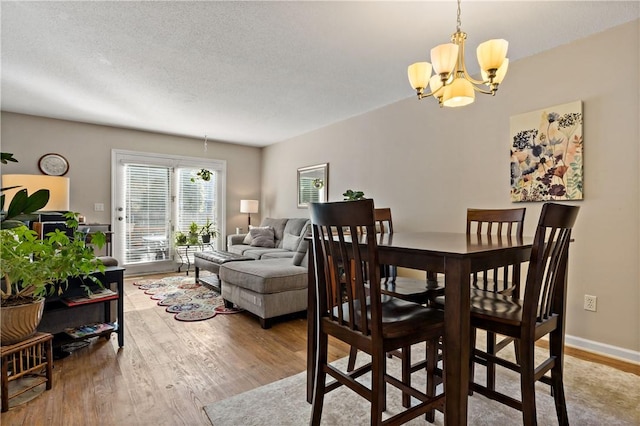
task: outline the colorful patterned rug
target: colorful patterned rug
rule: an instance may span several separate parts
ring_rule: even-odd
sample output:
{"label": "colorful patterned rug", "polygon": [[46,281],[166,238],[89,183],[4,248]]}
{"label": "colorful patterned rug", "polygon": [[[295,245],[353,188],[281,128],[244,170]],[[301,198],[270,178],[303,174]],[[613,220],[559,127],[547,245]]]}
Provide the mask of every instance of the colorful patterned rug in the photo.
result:
{"label": "colorful patterned rug", "polygon": [[166,308],[167,312],[174,314],[175,319],[181,321],[199,321],[212,318],[219,314],[231,314],[241,312],[241,309],[231,308],[225,308],[222,298],[219,293],[207,286],[195,283],[194,277],[172,276],[159,279],[145,279],[137,280],[133,284],[150,296],[154,300],[158,300],[157,304]]}

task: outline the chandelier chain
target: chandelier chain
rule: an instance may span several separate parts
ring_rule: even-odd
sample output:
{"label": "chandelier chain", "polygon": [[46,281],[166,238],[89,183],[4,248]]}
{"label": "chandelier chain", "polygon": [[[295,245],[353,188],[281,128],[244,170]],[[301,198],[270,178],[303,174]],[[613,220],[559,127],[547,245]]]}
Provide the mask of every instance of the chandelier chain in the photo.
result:
{"label": "chandelier chain", "polygon": [[458,0],[457,3],[457,32],[460,32],[461,26],[461,0]]}

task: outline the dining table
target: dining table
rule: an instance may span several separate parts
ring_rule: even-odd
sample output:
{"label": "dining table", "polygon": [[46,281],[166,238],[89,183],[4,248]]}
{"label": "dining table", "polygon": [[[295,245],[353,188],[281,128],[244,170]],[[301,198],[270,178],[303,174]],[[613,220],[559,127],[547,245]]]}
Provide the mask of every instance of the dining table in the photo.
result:
{"label": "dining table", "polygon": [[[521,264],[528,261],[531,251],[533,238],[520,238],[508,236],[492,236],[462,233],[436,232],[397,232],[377,235],[379,263],[418,270],[427,271],[429,275],[440,274],[444,276],[445,288],[443,352],[445,397],[444,418],[446,425],[466,425],[470,374],[470,286],[470,277],[472,273],[510,265]],[[307,402],[312,402],[317,342],[315,264],[313,244],[310,244],[308,287],[308,311]]]}

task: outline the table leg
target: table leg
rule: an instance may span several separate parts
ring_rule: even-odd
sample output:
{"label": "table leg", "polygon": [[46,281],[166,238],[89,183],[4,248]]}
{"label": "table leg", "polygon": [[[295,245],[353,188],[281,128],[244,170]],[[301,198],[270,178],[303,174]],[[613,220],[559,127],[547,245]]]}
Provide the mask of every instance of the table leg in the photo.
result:
{"label": "table leg", "polygon": [[445,382],[446,401],[445,412],[445,425],[467,425],[467,407],[470,367],[470,264],[468,259],[452,258],[445,258],[445,323],[444,346]]}

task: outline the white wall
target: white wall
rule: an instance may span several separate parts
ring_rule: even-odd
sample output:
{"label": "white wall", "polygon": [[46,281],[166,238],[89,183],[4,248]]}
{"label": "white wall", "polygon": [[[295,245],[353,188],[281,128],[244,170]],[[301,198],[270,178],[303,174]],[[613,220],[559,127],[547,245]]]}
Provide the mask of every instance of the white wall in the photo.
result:
{"label": "white wall", "polygon": [[[433,99],[415,100],[407,83],[408,99],[264,149],[262,191],[263,216],[308,216],[307,210],[296,208],[296,168],[309,165],[329,162],[329,200],[340,200],[345,189],[362,190],[379,205],[393,208],[395,230],[436,230],[464,232],[466,208],[507,208],[515,206],[509,202],[509,116],[577,100],[583,100],[584,127],[584,201],[570,203],[581,206],[571,249],[567,324],[568,342],[611,354],[640,362],[639,221],[640,177],[639,130],[639,24],[638,20],[603,33],[512,63],[505,81],[496,96],[478,95],[473,105],[459,109],[439,109]],[[542,203],[527,203],[525,234],[532,236]],[[598,296],[598,311],[594,313],[583,310],[583,294]],[[406,78],[400,71],[398,78]]]}
{"label": "white wall", "polygon": [[[1,151],[13,153],[19,162],[2,165],[2,173],[40,174],[37,161],[45,153],[53,152],[63,155],[71,164],[67,175],[70,179],[70,209],[82,213],[93,223],[111,223],[111,149],[119,149],[225,160],[227,164],[226,233],[234,233],[236,227],[246,227],[246,215],[239,213],[240,198],[258,199],[260,195],[261,163],[261,148],[229,144],[209,140],[207,151],[203,150],[203,140],[103,126],[2,112],[1,135]],[[94,212],[94,203],[105,203],[105,212]]]}

